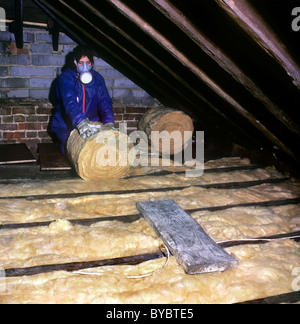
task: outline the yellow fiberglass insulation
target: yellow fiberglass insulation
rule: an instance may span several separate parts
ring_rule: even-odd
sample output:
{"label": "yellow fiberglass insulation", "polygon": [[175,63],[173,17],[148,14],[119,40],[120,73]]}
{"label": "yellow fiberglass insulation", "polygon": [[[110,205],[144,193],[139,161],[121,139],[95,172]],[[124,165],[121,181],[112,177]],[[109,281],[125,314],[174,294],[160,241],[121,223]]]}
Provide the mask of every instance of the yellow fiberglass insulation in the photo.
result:
{"label": "yellow fiberglass insulation", "polygon": [[[1,213],[0,220],[1,224],[43,221],[51,221],[50,225],[31,228],[9,229],[0,229],[0,303],[172,303],[234,303],[281,294],[293,291],[295,279],[292,270],[300,267],[300,244],[292,240],[276,241],[265,244],[245,245],[228,248],[225,250],[238,259],[239,265],[233,269],[223,272],[188,276],[172,256],[166,266],[166,258],[164,258],[130,266],[114,266],[86,269],[81,273],[60,271],[29,276],[5,278],[3,269],[99,260],[144,254],[159,251],[162,242],[148,223],[143,219],[128,223],[118,221],[118,216],[137,214],[136,203],[142,201],[172,199],[184,209],[190,209],[233,204],[294,198],[299,196],[296,184],[267,184],[241,189],[208,189],[193,187],[198,182],[209,183],[219,180],[242,179],[242,181],[263,179],[282,176],[273,170],[258,169],[226,174],[219,173],[220,178],[213,174],[204,174],[202,178],[188,179],[183,175],[151,176],[95,182],[89,182],[90,186],[81,180],[24,183],[15,185],[1,186],[1,197],[78,192],[108,191],[108,194],[65,199],[26,200],[22,199],[0,200]],[[197,211],[190,214],[216,242],[229,240],[253,238],[298,231],[300,227],[300,204],[282,206],[266,207],[238,207],[220,211]],[[90,226],[74,225],[68,220],[76,219],[99,218],[108,216],[117,216],[113,222],[99,221]],[[135,184],[139,189],[148,188],[149,192],[112,194],[111,190],[129,190],[135,188]],[[186,186],[186,188],[161,192],[151,192],[151,188]],[[129,276],[140,276],[154,272],[153,275],[134,279]],[[218,167],[226,166],[229,162],[219,161]]]}

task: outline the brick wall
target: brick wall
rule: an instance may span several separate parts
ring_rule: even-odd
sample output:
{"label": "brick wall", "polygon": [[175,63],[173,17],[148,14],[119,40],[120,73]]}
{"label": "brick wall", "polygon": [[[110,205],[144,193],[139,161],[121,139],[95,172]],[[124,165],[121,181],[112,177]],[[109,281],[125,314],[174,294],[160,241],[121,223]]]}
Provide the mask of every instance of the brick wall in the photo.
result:
{"label": "brick wall", "polygon": [[[52,114],[53,106],[48,100],[42,99],[22,99],[17,98],[13,99],[0,99],[0,144],[9,143],[25,143],[35,155],[39,143],[47,143],[52,142],[49,130],[49,124]],[[118,128],[120,123],[127,123],[128,134],[137,129],[138,122],[149,108],[143,107],[119,105],[120,106],[114,107],[116,126]]]}
{"label": "brick wall", "polygon": [[51,114],[52,106],[47,100],[19,99],[5,99],[7,100],[0,99],[0,143],[26,143],[33,153],[36,153],[38,143],[47,142],[51,142],[51,138],[48,132],[48,127]]}
{"label": "brick wall", "polygon": [[[24,49],[16,49],[14,35],[6,31],[0,32],[0,143],[27,143],[33,153],[36,153],[38,143],[52,141],[48,129],[53,107],[49,101],[49,95],[51,87],[54,81],[60,74],[68,53],[72,51],[76,45],[71,39],[61,32],[58,51],[54,52],[52,48],[52,39],[47,31],[38,29],[24,29]],[[149,107],[158,106],[159,102],[131,81],[100,58],[95,59],[95,68],[105,79],[107,87],[112,98],[117,126],[121,122],[127,122],[129,132],[135,130],[140,119]]]}

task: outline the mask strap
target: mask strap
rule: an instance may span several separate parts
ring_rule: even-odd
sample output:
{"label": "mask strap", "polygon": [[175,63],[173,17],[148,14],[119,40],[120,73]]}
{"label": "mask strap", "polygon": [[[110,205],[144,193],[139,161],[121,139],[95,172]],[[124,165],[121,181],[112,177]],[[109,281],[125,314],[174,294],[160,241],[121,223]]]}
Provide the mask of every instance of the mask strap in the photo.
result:
{"label": "mask strap", "polygon": [[[78,64],[76,60],[77,59],[74,59],[74,63],[77,68],[78,68]],[[94,67],[93,63],[91,66],[91,69],[95,68]]]}

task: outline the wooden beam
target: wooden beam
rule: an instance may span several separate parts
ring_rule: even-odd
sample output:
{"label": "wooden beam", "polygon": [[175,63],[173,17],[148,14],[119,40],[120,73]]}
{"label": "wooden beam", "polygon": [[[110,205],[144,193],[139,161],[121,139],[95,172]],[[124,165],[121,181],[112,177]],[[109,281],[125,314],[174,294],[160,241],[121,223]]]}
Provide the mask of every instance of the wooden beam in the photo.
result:
{"label": "wooden beam", "polygon": [[218,245],[222,246],[224,248],[243,245],[252,244],[265,244],[273,241],[284,240],[292,239],[298,242],[300,239],[300,230],[296,232],[289,233],[283,234],[279,234],[266,237],[263,237],[251,239],[245,239],[226,241],[222,242],[218,242]]}
{"label": "wooden beam", "polygon": [[268,304],[292,304],[299,303],[300,301],[300,292],[294,291],[296,292],[292,292],[264,298],[260,299],[252,300],[239,303],[240,304],[263,304],[261,305]]}
{"label": "wooden beam", "polygon": [[23,37],[23,0],[15,0],[15,20],[14,25],[15,31],[14,31],[16,42],[16,44],[17,48],[22,49],[24,44]]}
{"label": "wooden beam", "polygon": [[238,261],[230,255],[213,241],[205,232],[199,224],[179,207],[174,201],[169,200],[165,201],[145,202],[137,202],[137,208],[139,211],[155,230],[157,234],[161,238],[183,268],[187,274],[196,274],[212,272],[220,272],[231,268],[237,266]]}
{"label": "wooden beam", "polygon": [[241,27],[256,41],[263,50],[277,61],[286,71],[291,78],[293,83],[300,89],[300,67],[293,59],[285,47],[278,38],[274,32],[263,20],[248,0],[215,0],[227,13]]}
{"label": "wooden beam", "polygon": [[[184,211],[190,215],[195,212],[206,211],[210,212],[221,211],[236,208],[261,207],[265,207],[284,206],[292,204],[300,204],[300,198],[291,198],[293,199],[288,199],[271,201],[255,202],[234,204],[209,207],[205,207],[193,209],[188,209]],[[115,221],[125,223],[131,223],[136,221],[141,218],[141,214],[135,214],[131,215],[115,216],[101,217],[81,219],[66,219],[73,225],[90,226],[95,223],[100,222]],[[17,223],[7,224],[0,225],[0,230],[7,230],[25,228],[29,228],[49,226],[54,220],[42,222]]]}
{"label": "wooden beam", "polygon": [[[48,25],[44,23],[40,23],[28,21],[23,21],[23,26],[34,27],[47,28],[48,26]],[[10,24],[14,22],[14,20],[8,19],[3,20],[5,21],[0,21],[5,23],[7,24]]]}
{"label": "wooden beam", "polygon": [[[109,259],[82,262],[78,262],[58,264],[42,265],[38,266],[23,268],[12,268],[3,270],[5,277],[13,277],[30,276],[43,273],[47,273],[57,271],[67,271],[71,272],[76,271],[98,267],[110,266],[125,265],[136,265],[148,261],[150,261],[166,257],[164,252],[161,251],[154,253],[117,258]],[[265,237],[259,244],[264,244],[268,242],[268,238],[276,240],[279,239],[286,238],[286,236],[296,236],[297,233],[290,233],[288,234],[280,234],[276,236],[270,237]],[[258,244],[249,242],[240,241],[238,242],[232,242],[235,244],[231,245],[229,241],[226,246],[232,246],[248,244]]]}
{"label": "wooden beam", "polygon": [[90,196],[120,195],[125,194],[135,194],[151,192],[166,192],[173,191],[182,190],[193,187],[199,188],[210,189],[238,189],[247,188],[264,184],[271,184],[280,183],[289,180],[286,176],[281,178],[270,178],[262,180],[248,181],[239,182],[219,183],[209,184],[191,185],[176,187],[152,188],[143,189],[121,190],[111,191],[89,192],[76,193],[54,194],[38,195],[24,196],[4,197],[0,197],[0,201],[3,200],[7,200],[16,199],[32,201],[38,200],[57,199],[71,199]]}
{"label": "wooden beam", "polygon": [[152,260],[158,259],[164,257],[163,252],[158,252],[156,253],[146,254],[119,258],[102,260],[82,262],[75,262],[71,263],[59,264],[46,265],[24,268],[20,268],[4,269],[5,277],[13,277],[30,276],[43,273],[47,273],[57,271],[66,271],[71,272],[86,269],[106,266],[127,265],[136,265],[147,261]]}
{"label": "wooden beam", "polygon": [[58,51],[59,41],[59,25],[56,20],[55,22],[54,20],[53,25],[51,31],[52,37],[52,41],[53,51]]}

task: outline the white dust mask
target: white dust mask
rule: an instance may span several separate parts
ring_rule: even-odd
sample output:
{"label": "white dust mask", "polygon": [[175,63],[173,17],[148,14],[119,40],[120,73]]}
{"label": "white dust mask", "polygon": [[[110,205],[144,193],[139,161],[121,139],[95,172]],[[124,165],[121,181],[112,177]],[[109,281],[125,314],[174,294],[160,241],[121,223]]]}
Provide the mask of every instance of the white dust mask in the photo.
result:
{"label": "white dust mask", "polygon": [[78,65],[75,59],[74,62],[77,67],[77,69],[80,75],[80,79],[83,84],[89,84],[92,80],[93,79],[92,74],[90,71],[92,70],[92,65],[88,65],[87,63],[82,64],[84,65],[78,66]]}

